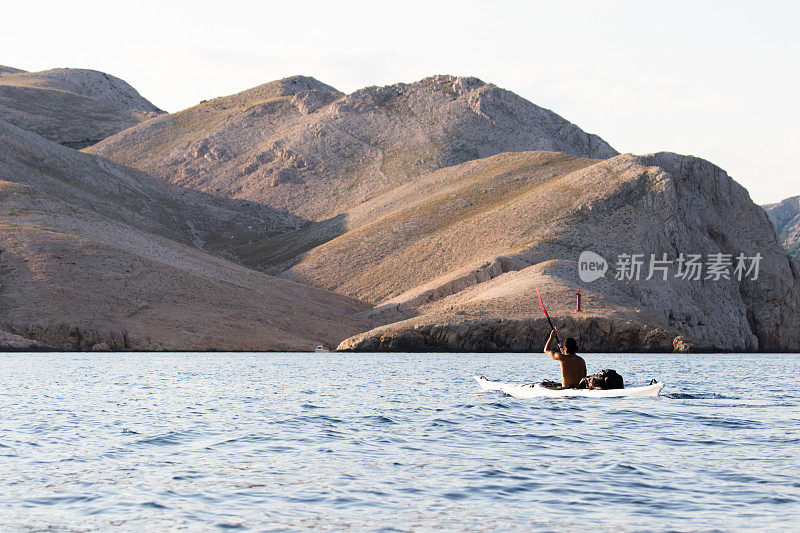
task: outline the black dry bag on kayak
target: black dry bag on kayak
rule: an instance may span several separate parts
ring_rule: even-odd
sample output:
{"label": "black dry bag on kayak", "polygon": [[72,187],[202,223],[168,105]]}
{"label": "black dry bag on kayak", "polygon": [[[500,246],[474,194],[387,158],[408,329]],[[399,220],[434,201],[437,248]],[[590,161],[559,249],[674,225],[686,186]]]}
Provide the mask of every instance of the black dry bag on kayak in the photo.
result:
{"label": "black dry bag on kayak", "polygon": [[624,388],[624,382],[622,377],[614,369],[605,369],[593,375],[582,378],[577,388],[586,389],[599,389],[603,390],[616,389],[620,389]]}

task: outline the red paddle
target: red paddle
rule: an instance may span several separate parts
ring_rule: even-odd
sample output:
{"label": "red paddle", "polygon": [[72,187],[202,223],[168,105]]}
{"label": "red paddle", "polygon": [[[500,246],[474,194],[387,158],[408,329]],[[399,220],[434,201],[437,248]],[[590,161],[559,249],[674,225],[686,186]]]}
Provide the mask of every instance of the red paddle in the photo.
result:
{"label": "red paddle", "polygon": [[[542,298],[537,288],[536,290],[537,294],[542,309],[547,319],[549,324],[554,331],[555,329],[543,302]],[[559,351],[563,352],[560,341],[556,331],[555,338],[559,347]]]}

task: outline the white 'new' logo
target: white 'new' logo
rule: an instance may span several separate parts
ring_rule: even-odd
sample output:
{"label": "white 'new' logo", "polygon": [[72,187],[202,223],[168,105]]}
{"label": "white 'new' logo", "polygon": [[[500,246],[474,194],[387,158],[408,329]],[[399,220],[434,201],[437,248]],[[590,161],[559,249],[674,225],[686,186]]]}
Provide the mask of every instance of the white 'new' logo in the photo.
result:
{"label": "white 'new' logo", "polygon": [[580,280],[587,283],[603,277],[608,269],[608,265],[605,259],[601,256],[591,251],[585,251],[580,254],[578,262],[578,271]]}

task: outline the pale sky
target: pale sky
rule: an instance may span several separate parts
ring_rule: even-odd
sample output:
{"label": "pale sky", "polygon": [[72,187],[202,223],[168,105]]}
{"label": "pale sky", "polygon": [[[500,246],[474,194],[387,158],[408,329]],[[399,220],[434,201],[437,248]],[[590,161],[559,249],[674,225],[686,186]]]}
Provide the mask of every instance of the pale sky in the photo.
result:
{"label": "pale sky", "polygon": [[60,67],[91,68],[123,78],[159,107],[172,111],[293,74],[310,75],[347,93],[365,86],[415,81],[432,74],[472,75],[514,92],[543,107],[549,108],[587,131],[599,135],[621,152],[646,153],[665,150],[704,157],[725,169],[748,190],[758,204],[800,194],[800,4],[789,2],[603,2],[597,1],[499,2],[458,1],[338,2],[146,1],[104,2],[5,2],[0,37],[0,63],[31,71]]}

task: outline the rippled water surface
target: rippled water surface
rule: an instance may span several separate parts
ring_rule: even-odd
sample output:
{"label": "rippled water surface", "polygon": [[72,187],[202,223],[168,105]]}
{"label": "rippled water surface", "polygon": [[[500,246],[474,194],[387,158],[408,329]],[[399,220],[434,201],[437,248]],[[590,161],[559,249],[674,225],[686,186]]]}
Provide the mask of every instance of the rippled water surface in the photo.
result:
{"label": "rippled water surface", "polygon": [[472,374],[519,382],[558,376],[555,364],[543,355],[495,354],[440,355],[367,354],[0,354],[0,530],[163,530],[167,529],[340,530],[568,530],[796,530],[800,509],[800,357],[780,355],[587,355],[590,372],[613,366],[631,385],[643,384],[653,376],[665,382],[664,396],[654,399],[517,399],[479,391]]}

